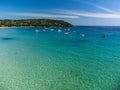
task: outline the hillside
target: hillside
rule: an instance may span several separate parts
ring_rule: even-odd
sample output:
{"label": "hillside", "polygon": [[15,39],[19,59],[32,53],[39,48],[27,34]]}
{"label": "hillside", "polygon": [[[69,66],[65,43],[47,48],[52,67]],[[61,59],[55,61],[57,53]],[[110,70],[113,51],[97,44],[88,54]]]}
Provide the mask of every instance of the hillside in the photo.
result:
{"label": "hillside", "polygon": [[15,26],[13,27],[27,26],[40,26],[45,27],[43,26],[50,27],[52,26],[57,27],[72,27],[73,25],[69,23],[62,20],[58,20],[46,19],[28,19],[14,20],[4,19],[6,20],[0,20],[0,27],[11,27]]}

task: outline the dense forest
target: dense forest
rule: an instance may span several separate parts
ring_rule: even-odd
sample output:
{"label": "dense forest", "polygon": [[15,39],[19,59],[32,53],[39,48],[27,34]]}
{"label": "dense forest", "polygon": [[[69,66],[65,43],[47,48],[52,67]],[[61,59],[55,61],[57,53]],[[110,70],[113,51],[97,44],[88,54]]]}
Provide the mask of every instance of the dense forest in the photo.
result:
{"label": "dense forest", "polygon": [[46,19],[28,19],[14,20],[4,19],[6,20],[0,20],[0,27],[15,27],[28,26],[32,26],[30,27],[35,26],[49,27],[53,26],[56,27],[72,27],[73,25],[69,23],[62,20],[58,20]]}

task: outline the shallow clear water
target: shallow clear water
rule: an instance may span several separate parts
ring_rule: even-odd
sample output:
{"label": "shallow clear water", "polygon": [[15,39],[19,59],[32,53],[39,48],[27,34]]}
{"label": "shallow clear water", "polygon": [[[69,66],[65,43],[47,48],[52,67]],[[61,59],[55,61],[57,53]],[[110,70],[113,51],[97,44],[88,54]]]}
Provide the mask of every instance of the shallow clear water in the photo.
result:
{"label": "shallow clear water", "polygon": [[[52,32],[50,28],[47,29],[43,28],[1,28],[0,31],[0,90],[119,90],[120,88],[120,27],[75,27],[71,28],[56,28]],[[101,38],[101,34],[106,34],[106,38]],[[37,34],[35,31],[33,31],[37,29],[40,31]],[[69,34],[64,34],[65,32],[69,32]],[[86,35],[83,37],[80,35],[82,34]],[[58,32],[59,29],[63,32]]]}

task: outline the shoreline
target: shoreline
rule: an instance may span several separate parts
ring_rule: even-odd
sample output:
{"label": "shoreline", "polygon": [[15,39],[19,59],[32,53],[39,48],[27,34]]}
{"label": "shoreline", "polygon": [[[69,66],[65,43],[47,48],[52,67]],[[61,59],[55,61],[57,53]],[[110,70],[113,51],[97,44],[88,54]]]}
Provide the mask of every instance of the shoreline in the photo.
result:
{"label": "shoreline", "polygon": [[17,26],[19,27],[15,26],[8,27],[6,26],[2,26],[4,27],[0,27],[1,28],[28,28],[32,27],[30,28],[34,27],[32,28],[37,27],[41,27],[39,26]]}
{"label": "shoreline", "polygon": [[[17,26],[19,27],[15,26],[8,27],[6,26],[2,26],[4,27],[0,27],[0,29],[9,28],[41,28],[39,27],[46,28],[63,28],[61,27],[48,27],[36,26]],[[71,28],[69,27],[62,27],[65,28]]]}

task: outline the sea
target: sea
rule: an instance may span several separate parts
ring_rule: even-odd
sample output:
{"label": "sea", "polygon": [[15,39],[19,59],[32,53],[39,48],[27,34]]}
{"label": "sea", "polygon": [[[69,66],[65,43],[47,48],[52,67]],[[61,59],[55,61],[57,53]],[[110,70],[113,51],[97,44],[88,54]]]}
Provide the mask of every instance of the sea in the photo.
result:
{"label": "sea", "polygon": [[28,27],[8,28],[0,28],[0,90],[120,90],[120,26],[76,26],[74,27],[56,27],[52,28],[44,27]]}

